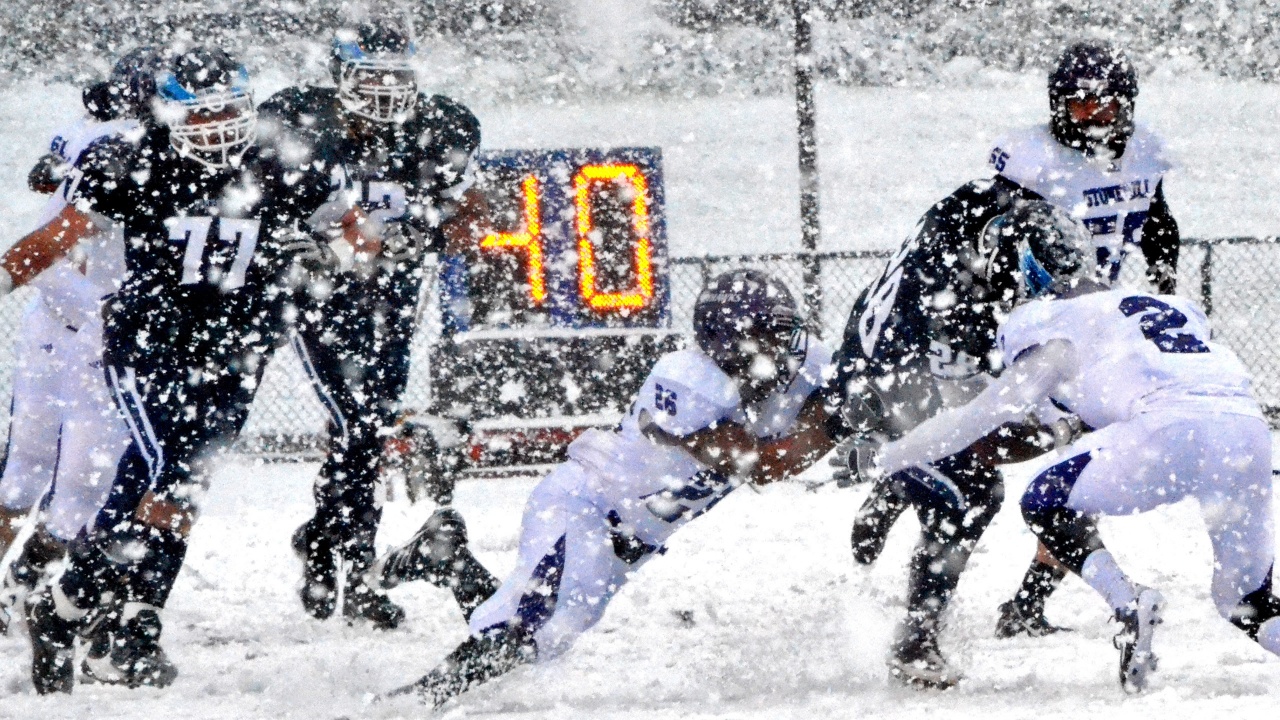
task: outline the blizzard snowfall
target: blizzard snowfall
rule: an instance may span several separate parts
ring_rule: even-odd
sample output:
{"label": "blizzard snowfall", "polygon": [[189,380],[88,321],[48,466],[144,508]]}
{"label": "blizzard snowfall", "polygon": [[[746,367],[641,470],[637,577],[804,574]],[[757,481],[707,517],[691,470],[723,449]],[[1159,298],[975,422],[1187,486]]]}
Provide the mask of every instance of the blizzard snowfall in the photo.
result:
{"label": "blizzard snowfall", "polygon": [[[668,555],[648,564],[616,599],[601,624],[560,661],[520,670],[449,705],[445,717],[591,718],[1049,718],[1066,716],[1257,717],[1280,703],[1280,664],[1216,615],[1209,598],[1210,552],[1196,508],[1190,501],[1149,515],[1104,521],[1104,535],[1137,581],[1162,588],[1171,605],[1156,643],[1161,667],[1146,695],[1128,699],[1119,690],[1107,608],[1081,581],[1069,579],[1049,606],[1050,617],[1079,631],[1039,640],[994,640],[995,607],[1013,591],[1035,547],[1014,506],[1024,480],[1013,472],[1008,486],[1009,505],[988,532],[960,588],[943,647],[968,674],[960,688],[941,694],[905,690],[889,680],[882,661],[900,610],[916,521],[904,516],[877,566],[854,567],[848,548],[849,523],[866,490],[805,490],[799,482],[739,492],[675,537]],[[300,571],[287,545],[290,532],[308,516],[314,464],[260,464],[249,458],[227,458],[217,475],[166,617],[166,646],[183,675],[165,691],[78,686],[72,697],[38,698],[31,689],[25,638],[0,637],[0,718],[394,718],[426,715],[412,700],[372,704],[372,695],[418,678],[466,635],[462,618],[445,592],[424,586],[393,590],[410,614],[405,626],[391,634],[308,619],[295,596]],[[626,102],[479,107],[487,148],[658,145],[664,150],[671,250],[676,255],[799,249],[792,108],[784,98],[635,98]],[[1043,119],[1046,105],[1041,78],[983,73],[961,89],[821,88],[819,94],[824,250],[892,246],[906,234],[926,207],[964,181],[982,175],[988,146],[1003,130]],[[1280,232],[1274,188],[1280,187],[1280,87],[1167,74],[1145,81],[1137,116],[1164,134],[1181,167],[1165,183],[1171,207],[1187,236],[1265,235]],[[0,247],[29,229],[42,201],[25,190],[25,175],[54,130],[79,112],[75,88],[32,84],[0,94],[0,186],[11,189],[0,223]],[[457,493],[479,558],[500,574],[514,562],[520,510],[532,479],[466,480]],[[403,541],[433,509],[391,500],[379,540],[384,546]],[[284,83],[268,77],[258,85],[260,98]]]}

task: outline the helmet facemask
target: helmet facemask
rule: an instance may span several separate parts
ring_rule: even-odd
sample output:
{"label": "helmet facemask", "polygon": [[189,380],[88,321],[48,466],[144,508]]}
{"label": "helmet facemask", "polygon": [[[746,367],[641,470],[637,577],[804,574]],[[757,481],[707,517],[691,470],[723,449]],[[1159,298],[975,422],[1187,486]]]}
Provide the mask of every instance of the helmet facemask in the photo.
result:
{"label": "helmet facemask", "polygon": [[169,127],[170,143],[179,154],[212,169],[223,169],[238,163],[239,159],[256,140],[257,116],[251,92],[247,88],[247,75],[241,70],[239,82],[230,86],[217,86],[193,91],[182,87],[172,75],[161,85],[159,93],[162,99],[156,113],[158,118]]}
{"label": "helmet facemask", "polygon": [[381,123],[402,122],[412,116],[416,105],[418,90],[415,72],[404,55],[390,54],[380,56],[376,54],[364,54],[360,57],[346,60],[342,63],[338,79],[338,96],[347,112]]}

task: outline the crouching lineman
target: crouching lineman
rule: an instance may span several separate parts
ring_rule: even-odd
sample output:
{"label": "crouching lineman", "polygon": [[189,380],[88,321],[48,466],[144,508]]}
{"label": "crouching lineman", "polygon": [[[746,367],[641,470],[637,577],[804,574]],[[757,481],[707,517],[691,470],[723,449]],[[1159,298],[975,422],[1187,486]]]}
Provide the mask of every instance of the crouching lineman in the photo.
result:
{"label": "crouching lineman", "polygon": [[[415,694],[435,706],[524,662],[548,660],[566,652],[577,638],[600,620],[610,600],[640,566],[665,550],[662,544],[681,527],[707,512],[743,482],[766,483],[801,470],[833,447],[822,428],[827,414],[818,392],[829,363],[829,352],[805,331],[790,292],[773,278],[753,270],[736,270],[714,278],[695,303],[694,324],[698,348],[669,353],[657,361],[616,432],[589,430],[569,447],[569,459],[537,484],[525,508],[516,570],[468,618],[472,634],[431,673],[394,694]],[[456,545],[465,538],[457,517],[438,512],[411,542],[374,566],[384,583],[420,578],[448,582],[457,567],[472,573],[475,559]]]}
{"label": "crouching lineman", "polygon": [[313,155],[343,169],[347,180],[331,200],[340,216],[353,202],[369,215],[371,231],[381,242],[381,252],[336,277],[331,295],[304,298],[292,342],[330,418],[328,452],[315,484],[316,514],[294,534],[293,543],[305,566],[301,600],[308,613],[322,620],[334,613],[339,583],[345,583],[343,615],[367,619],[382,629],[396,628],[405,614],[398,605],[360,580],[374,559],[374,542],[382,511],[375,494],[385,443],[407,383],[424,260],[471,183],[470,163],[481,138],[478,120],[464,107],[444,97],[421,94],[411,62],[415,49],[408,35],[392,25],[374,23],[338,33],[332,44],[331,68],[335,87],[288,88],[275,95],[258,109],[265,124],[278,124],[287,133],[309,145]]}
{"label": "crouching lineman", "polygon": [[[77,161],[70,204],[55,220],[24,238],[0,259],[0,281],[19,285],[87,234],[93,212],[122,223],[126,240],[124,286],[105,305],[104,356],[108,380],[131,431],[132,441],[119,465],[111,493],[93,528],[72,543],[68,568],[56,583],[27,599],[27,617],[33,648],[32,680],[39,693],[71,691],[76,634],[90,631],[112,603],[122,603],[122,626],[107,655],[88,667],[96,679],[133,686],[170,684],[177,672],[160,647],[160,615],[181,566],[213,453],[231,442],[243,425],[267,355],[281,333],[281,299],[302,255],[315,256],[316,244],[302,224],[325,202],[332,189],[330,170],[306,156],[255,144],[256,117],[244,68],[218,49],[196,47],[169,59],[157,78],[156,115],[139,138],[110,138],[94,144]],[[348,218],[353,237],[359,233],[355,217]]]}
{"label": "crouching lineman", "polygon": [[[39,501],[42,505],[38,522],[5,574],[0,594],[0,633],[5,632],[9,613],[34,588],[46,569],[64,556],[68,542],[91,520],[106,500],[117,463],[127,444],[129,434],[111,396],[102,371],[102,298],[118,289],[123,275],[123,235],[118,227],[102,228],[80,242],[74,256],[57,263],[33,282],[39,291],[23,319],[15,378],[7,452],[0,481],[0,557],[4,556],[16,538],[19,523]],[[121,57],[108,80],[86,88],[83,97],[90,114],[56,134],[50,152],[31,172],[31,188],[53,193],[42,214],[41,226],[65,209],[71,181],[57,177],[97,138],[140,131],[137,117],[150,112],[158,54],[145,47]]]}
{"label": "crouching lineman", "polygon": [[[995,350],[996,319],[1012,299],[1014,282],[1006,248],[982,244],[985,225],[1021,199],[1045,199],[1081,218],[1093,237],[1100,259],[1114,279],[1124,252],[1137,243],[1148,261],[1150,278],[1165,292],[1173,292],[1179,234],[1163,197],[1162,178],[1167,168],[1157,136],[1133,123],[1133,111],[1138,89],[1136,73],[1124,54],[1105,44],[1086,42],[1066,47],[1048,80],[1051,122],[1011,134],[999,141],[989,157],[995,177],[966,184],[926,212],[916,232],[856,304],[837,357],[838,389],[857,407],[869,389],[887,412],[881,430],[896,437],[943,408],[969,400],[999,368]],[[868,565],[879,556],[891,526],[906,508],[914,505],[924,530],[910,569],[908,611],[889,663],[896,676],[914,685],[948,687],[961,675],[944,660],[937,643],[941,619],[971,551],[1002,504],[1003,488],[994,464],[1035,455],[1037,449],[1007,433],[933,468],[947,479],[931,488],[890,476],[875,484],[854,521],[851,537],[855,560]],[[1042,635],[1060,630],[1045,618],[1044,604],[1066,572],[1041,546],[1013,599],[1001,604],[996,636]]]}
{"label": "crouching lineman", "polygon": [[872,442],[854,447],[855,462],[867,476],[923,468],[971,445],[975,440],[1045,400],[1072,409],[1093,431],[1044,460],[1020,502],[1024,519],[1054,556],[1104,597],[1122,627],[1115,643],[1120,650],[1120,682],[1128,692],[1143,690],[1156,664],[1151,641],[1165,602],[1159,591],[1132,582],[1103,545],[1094,522],[1099,515],[1128,515],[1193,497],[1198,500],[1214,553],[1212,596],[1219,612],[1271,653],[1280,654],[1280,601],[1272,592],[1274,551],[1270,430],[1249,390],[1249,374],[1232,351],[1211,341],[1207,319],[1200,309],[1184,298],[1107,288],[1088,236],[1064,214],[1044,203],[1028,203],[1014,209],[992,225],[1017,239],[1022,303],[1000,327],[1000,344],[1007,370],[968,405],[940,413],[902,438],[876,449]]}

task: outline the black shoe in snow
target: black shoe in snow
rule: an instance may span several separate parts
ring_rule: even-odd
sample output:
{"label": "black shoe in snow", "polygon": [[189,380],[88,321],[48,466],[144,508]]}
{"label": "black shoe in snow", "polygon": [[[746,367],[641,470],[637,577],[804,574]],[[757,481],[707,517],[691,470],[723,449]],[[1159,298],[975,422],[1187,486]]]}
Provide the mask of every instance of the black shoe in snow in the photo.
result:
{"label": "black shoe in snow", "polygon": [[1057,626],[1048,621],[1043,612],[1029,611],[1021,606],[1017,601],[1011,600],[999,605],[1000,614],[995,631],[995,636],[1000,639],[1007,639],[1016,637],[1020,635],[1036,638],[1061,632],[1072,632],[1071,628]]}
{"label": "black shoe in snow", "polygon": [[379,630],[395,630],[405,618],[405,610],[393,601],[381,590],[371,587],[362,578],[351,578],[348,583],[343,605],[343,616],[350,621],[363,620],[370,622]]}
{"label": "black shoe in snow", "polygon": [[104,621],[91,638],[90,649],[80,668],[88,680],[107,684],[122,685],[130,688],[147,687],[167,688],[176,678],[179,672],[159,643],[162,627],[158,612],[150,608],[141,610],[122,625]]}
{"label": "black shoe in snow", "polygon": [[1113,643],[1120,652],[1120,680],[1122,688],[1129,694],[1141,693],[1147,686],[1150,674],[1157,669],[1157,658],[1151,648],[1156,626],[1162,623],[1165,601],[1160,591],[1150,588],[1139,588],[1138,597],[1130,606],[1116,613],[1116,620],[1122,626]]}
{"label": "black shoe in snow", "polygon": [[46,589],[28,598],[26,605],[27,625],[33,652],[32,665],[32,680],[38,694],[45,695],[55,693],[71,693],[74,685],[74,663],[77,623],[63,618],[57,614],[51,588]]}
{"label": "black shoe in snow", "polygon": [[955,686],[962,678],[961,673],[950,666],[937,647],[936,641],[930,637],[915,636],[910,639],[898,642],[895,646],[888,662],[891,675],[909,687],[944,690]]}
{"label": "black shoe in snow", "polygon": [[438,587],[446,587],[457,573],[457,567],[460,554],[465,552],[468,538],[465,523],[461,515],[451,508],[443,508],[434,512],[407,543],[387,554],[376,562],[368,575],[382,588],[393,588],[404,582],[424,580]]}
{"label": "black shoe in snow", "polygon": [[303,583],[298,595],[306,612],[317,619],[324,620],[332,616],[336,606],[338,565],[334,548],[331,540],[313,531],[310,521],[297,528],[291,539],[292,548],[303,564]]}
{"label": "black shoe in snow", "polygon": [[898,493],[893,482],[886,480],[874,483],[870,493],[856,515],[851,532],[851,542],[854,559],[860,564],[867,565],[873,564],[882,552],[891,528],[910,503]]}

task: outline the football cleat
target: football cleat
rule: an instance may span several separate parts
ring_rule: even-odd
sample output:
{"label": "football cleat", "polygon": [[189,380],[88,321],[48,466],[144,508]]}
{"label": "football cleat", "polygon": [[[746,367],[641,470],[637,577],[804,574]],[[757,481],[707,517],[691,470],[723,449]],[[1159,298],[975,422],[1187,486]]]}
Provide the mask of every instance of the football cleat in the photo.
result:
{"label": "football cleat", "polygon": [[179,672],[159,644],[162,627],[158,612],[149,607],[139,611],[121,626],[105,621],[91,639],[89,651],[80,668],[88,680],[109,684],[122,685],[130,688],[147,687],[167,688],[176,678]]}
{"label": "football cleat", "polygon": [[1046,618],[1043,612],[1028,611],[1020,606],[1016,601],[1011,600],[999,605],[1000,616],[998,620],[995,632],[995,636],[1000,639],[1008,639],[1021,635],[1036,638],[1061,632],[1069,632],[1073,629],[1054,625]]}
{"label": "football cleat", "polygon": [[26,605],[27,624],[33,652],[32,663],[32,680],[38,694],[71,693],[74,685],[74,663],[77,622],[64,619],[57,614],[51,588],[46,588],[40,592],[28,598]]}
{"label": "football cleat", "polygon": [[466,548],[468,538],[465,523],[460,513],[450,508],[441,508],[433,513],[424,524],[406,544],[392,551],[377,561],[368,574],[379,587],[389,589],[407,581],[424,580],[438,587],[446,587],[457,573],[457,561]]}
{"label": "football cleat", "polygon": [[856,515],[851,533],[851,544],[855,561],[864,565],[873,564],[882,552],[891,528],[908,506],[909,502],[896,491],[893,484],[886,480],[874,484],[870,493]]}
{"label": "football cleat", "polygon": [[379,630],[395,630],[405,618],[405,612],[402,607],[392,601],[383,591],[371,587],[361,579],[352,578],[348,584],[343,606],[343,616],[350,621],[363,620],[370,622]]}
{"label": "football cleat", "polygon": [[916,635],[910,639],[897,643],[887,663],[892,676],[909,687],[944,690],[955,686],[962,678],[961,673],[950,666],[937,647],[936,640],[931,637]]}
{"label": "football cleat", "polygon": [[1120,681],[1123,689],[1130,694],[1142,692],[1147,686],[1150,674],[1157,669],[1157,658],[1152,649],[1152,641],[1156,626],[1162,623],[1165,601],[1160,591],[1150,588],[1140,587],[1137,599],[1126,608],[1116,612],[1116,619],[1122,626],[1114,641],[1115,647],[1120,650]]}
{"label": "football cleat", "polygon": [[336,606],[337,590],[337,574],[338,564],[332,542],[327,538],[313,532],[311,522],[306,522],[294,532],[291,542],[292,548],[304,565],[302,587],[299,592],[301,601],[306,611],[316,619],[324,620],[332,616]]}

